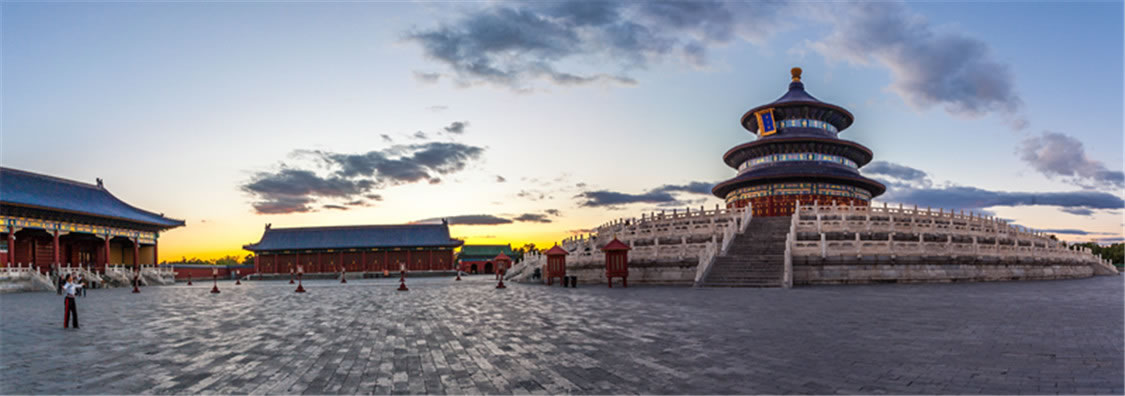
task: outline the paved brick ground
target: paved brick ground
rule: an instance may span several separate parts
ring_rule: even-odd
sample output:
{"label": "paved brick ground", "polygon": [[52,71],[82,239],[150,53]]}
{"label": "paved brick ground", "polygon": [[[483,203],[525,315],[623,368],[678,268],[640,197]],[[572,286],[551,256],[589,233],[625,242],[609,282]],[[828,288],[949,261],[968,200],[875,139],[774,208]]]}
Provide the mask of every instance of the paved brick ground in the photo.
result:
{"label": "paved brick ground", "polygon": [[250,393],[255,394],[416,393],[705,393],[1123,393],[1123,277],[1103,277],[1081,280],[1012,283],[814,287],[789,290],[583,287],[575,290],[524,284],[497,291],[489,277],[472,277],[459,283],[443,278],[411,280],[411,291],[399,294],[389,280],[352,281],[345,286],[329,281],[308,282],[308,294],[298,295],[284,282],[221,283],[222,294],[208,295],[209,284],[145,288],[139,296],[126,289],[94,290],[79,302],[82,330],[62,330],[62,299],[51,292],[0,295],[0,393]]}

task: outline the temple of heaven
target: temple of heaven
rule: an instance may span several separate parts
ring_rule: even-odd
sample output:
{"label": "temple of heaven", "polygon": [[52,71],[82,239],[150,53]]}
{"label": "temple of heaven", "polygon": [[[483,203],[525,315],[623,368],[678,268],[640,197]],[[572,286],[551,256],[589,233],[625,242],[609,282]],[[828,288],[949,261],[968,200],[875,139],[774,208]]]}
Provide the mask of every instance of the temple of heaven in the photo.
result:
{"label": "temple of heaven", "polygon": [[725,200],[727,207],[743,207],[751,205],[754,216],[789,216],[793,214],[796,202],[834,202],[838,204],[867,205],[871,199],[885,192],[885,185],[859,174],[859,168],[870,162],[873,155],[869,149],[855,142],[840,139],[836,136],[854,123],[854,116],[844,108],[818,100],[805,91],[800,68],[793,68],[788,92],[776,101],[753,108],[742,116],[741,123],[744,128],[758,136],[757,140],[736,146],[724,154],[725,164],[738,170],[738,176],[714,186],[712,193]]}

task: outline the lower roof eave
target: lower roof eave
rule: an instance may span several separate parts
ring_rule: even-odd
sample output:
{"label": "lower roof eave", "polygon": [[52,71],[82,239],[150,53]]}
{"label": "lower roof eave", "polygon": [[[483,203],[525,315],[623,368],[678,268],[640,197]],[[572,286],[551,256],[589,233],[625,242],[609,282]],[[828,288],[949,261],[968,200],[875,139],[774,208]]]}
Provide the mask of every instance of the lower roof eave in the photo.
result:
{"label": "lower roof eave", "polygon": [[813,181],[824,182],[832,182],[866,189],[870,192],[873,198],[883,194],[886,190],[886,186],[877,181],[862,177],[857,178],[843,177],[829,177],[822,175],[810,175],[793,174],[789,175],[784,175],[742,179],[736,178],[725,181],[718,184],[712,188],[712,194],[724,200],[729,192],[738,188],[760,184],[790,181],[805,182]]}

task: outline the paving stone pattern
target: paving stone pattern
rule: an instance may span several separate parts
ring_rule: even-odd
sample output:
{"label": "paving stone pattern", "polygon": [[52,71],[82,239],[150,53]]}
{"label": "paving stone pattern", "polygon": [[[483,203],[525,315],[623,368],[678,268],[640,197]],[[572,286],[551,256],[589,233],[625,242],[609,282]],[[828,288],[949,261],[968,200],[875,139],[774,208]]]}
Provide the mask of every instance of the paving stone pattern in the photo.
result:
{"label": "paving stone pattern", "polygon": [[209,294],[210,283],[146,288],[137,296],[124,289],[93,290],[78,300],[82,330],[62,330],[63,300],[51,292],[0,295],[0,393],[67,394],[76,393],[343,394],[614,394],[881,393],[896,394],[1123,393],[1123,277],[1106,277],[1061,281],[949,284],[833,286],[786,289],[699,289],[664,287],[607,288],[588,285],[577,289],[515,284],[497,291],[490,276],[475,276],[459,283],[443,277],[411,280],[409,292],[396,292],[392,280],[309,281],[306,294],[296,294],[285,281],[220,282],[221,294]]}

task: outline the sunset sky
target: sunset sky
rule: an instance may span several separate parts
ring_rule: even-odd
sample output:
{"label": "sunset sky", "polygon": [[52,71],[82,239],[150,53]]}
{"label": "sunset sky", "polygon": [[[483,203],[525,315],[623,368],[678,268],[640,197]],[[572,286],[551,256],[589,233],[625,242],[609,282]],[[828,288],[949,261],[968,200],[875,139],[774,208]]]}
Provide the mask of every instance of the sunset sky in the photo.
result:
{"label": "sunset sky", "polygon": [[725,150],[754,138],[738,124],[747,109],[775,100],[786,91],[791,66],[803,67],[806,89],[817,98],[850,109],[857,121],[839,137],[867,145],[876,155],[863,174],[887,182],[889,192],[876,201],[984,212],[1070,240],[1121,241],[1123,222],[1123,3],[826,3],[590,2],[92,3],[2,3],[2,165],[91,183],[100,176],[109,191],[130,204],[188,222],[161,235],[161,259],[245,255],[240,246],[257,241],[265,227],[400,223],[448,217],[453,235],[470,243],[548,244],[613,218],[638,216],[643,212],[720,204],[709,187],[736,174],[720,160]]}

